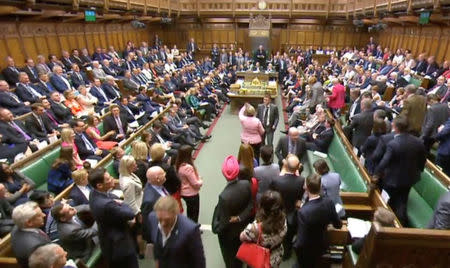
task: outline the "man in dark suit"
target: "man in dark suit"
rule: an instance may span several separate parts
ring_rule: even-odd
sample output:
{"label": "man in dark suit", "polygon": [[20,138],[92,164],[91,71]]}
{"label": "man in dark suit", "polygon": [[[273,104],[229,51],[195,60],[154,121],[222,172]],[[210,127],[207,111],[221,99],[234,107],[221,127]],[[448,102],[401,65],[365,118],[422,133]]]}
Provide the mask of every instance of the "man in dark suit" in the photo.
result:
{"label": "man in dark suit", "polygon": [[39,80],[39,75],[34,63],[33,59],[29,58],[28,58],[25,63],[26,64],[24,68],[21,70],[24,72],[28,75],[29,78],[32,83],[37,83]]}
{"label": "man in dark suit", "polygon": [[50,78],[50,81],[52,85],[58,92],[63,93],[67,90],[72,89],[72,87],[69,81],[65,75],[64,76],[62,67],[58,66],[55,66],[52,70],[53,70],[53,74]]}
{"label": "man in dark suit", "polygon": [[116,103],[117,101],[118,103],[121,96],[120,90],[118,86],[115,81],[114,77],[109,75],[107,75],[104,82],[101,87],[108,98],[112,100],[112,99],[116,99]]}
{"label": "man in dark suit", "polygon": [[20,72],[19,75],[19,83],[17,83],[16,91],[15,92],[16,94],[23,102],[34,103],[38,102],[41,98],[45,97],[38,92],[30,82],[28,76],[25,72]]}
{"label": "man in dark suit", "polygon": [[266,52],[261,44],[255,52],[254,59],[255,62],[259,62],[260,66],[263,68],[267,67],[266,66]]}
{"label": "man in dark suit", "polygon": [[336,211],[333,201],[332,201],[326,197],[321,197],[321,177],[315,173],[306,178],[305,189],[308,196],[308,200],[297,213],[298,228],[297,235],[297,239],[294,245],[298,261],[299,267],[306,268],[320,267],[320,257],[325,252],[328,247],[327,238],[327,226],[331,223],[334,227],[339,229],[342,227],[342,223]]}
{"label": "man in dark suit", "polygon": [[94,249],[95,245],[93,240],[97,235],[98,232],[96,223],[89,227],[79,218],[78,213],[90,213],[89,205],[82,205],[75,208],[67,204],[59,204],[54,206],[51,211],[53,217],[57,224],[58,233],[61,244],[67,252],[70,259],[81,259],[86,263]]}
{"label": "man in dark suit", "polygon": [[361,102],[361,111],[363,112],[357,114],[351,119],[351,123],[349,127],[350,130],[353,130],[352,139],[352,145],[358,149],[359,152],[360,148],[371,134],[373,125],[373,120],[372,101],[369,99],[363,99]]}
{"label": "man in dark suit", "polygon": [[105,117],[104,120],[104,129],[105,133],[106,133],[112,130],[116,132],[114,139],[118,141],[126,138],[128,128],[128,124],[127,117],[122,114],[121,116],[120,111],[120,109],[118,105],[114,104],[110,106],[111,115]]}
{"label": "man in dark suit", "polygon": [[199,50],[200,50],[197,45],[195,41],[194,42],[194,38],[191,38],[189,42],[186,47],[186,52],[192,54],[193,57],[195,57],[195,53]]}
{"label": "man in dark suit", "polygon": [[65,105],[61,103],[61,94],[57,91],[53,91],[50,95],[50,99],[49,101],[51,105],[50,110],[51,108],[51,110],[55,116],[55,118],[60,124],[67,123],[72,119],[72,114],[70,110]]}
{"label": "man in dark suit", "polygon": [[247,225],[251,220],[251,214],[253,206],[250,183],[245,180],[238,180],[239,170],[239,164],[237,160],[234,156],[228,156],[225,160],[222,166],[222,172],[228,182],[219,196],[219,200],[215,208],[212,223],[212,229],[213,233],[218,234],[219,242],[223,258],[227,268],[238,267],[242,267],[242,262],[235,257],[241,244],[240,237],[240,233]]}
{"label": "man in dark suit", "polygon": [[437,79],[436,85],[431,88],[427,91],[427,95],[434,94],[438,95],[440,98],[441,99],[444,97],[447,91],[447,87],[445,83],[445,77],[441,76]]}
{"label": "man in dark suit", "polygon": [[420,175],[424,168],[426,159],[426,155],[425,148],[422,141],[418,138],[407,133],[408,122],[404,116],[399,116],[394,119],[393,128],[396,134],[394,138],[387,144],[385,153],[374,173],[374,181],[381,179],[382,188],[390,195],[389,204],[401,222],[403,226],[408,226],[407,209],[407,202],[410,189],[420,179]]}
{"label": "man in dark suit", "polygon": [[48,74],[46,73],[40,73],[39,76],[38,80],[34,86],[37,91],[43,96],[51,97],[50,96],[50,94],[55,90],[53,86],[49,81]]}
{"label": "man in dark suit", "polygon": [[427,110],[422,128],[421,138],[424,142],[425,148],[428,153],[435,141],[435,136],[437,132],[438,127],[445,123],[449,117],[449,109],[447,103],[440,103],[440,97],[435,94],[427,95],[429,107]]}
{"label": "man in dark suit", "polygon": [[21,267],[26,268],[28,267],[28,259],[35,249],[46,244],[51,243],[51,241],[45,232],[40,229],[44,224],[45,215],[40,208],[35,202],[27,202],[18,206],[13,210],[12,217],[16,226],[14,228],[11,235],[11,244],[14,255]]}
{"label": "man in dark suit", "polygon": [[92,141],[85,132],[86,125],[83,121],[79,119],[74,119],[76,120],[71,121],[71,126],[76,134],[74,141],[78,149],[78,154],[82,160],[88,159],[92,159],[100,161],[104,157],[110,152],[105,150],[101,150],[97,147],[96,143]]}
{"label": "man in dark suit", "polygon": [[[279,121],[279,115],[277,106],[271,103],[271,98],[269,94],[266,94],[263,99],[263,104],[258,105],[257,113],[257,117],[261,122],[264,127],[265,131],[263,138],[263,143],[267,145],[273,145],[273,135]],[[267,137],[267,142],[266,140]]]}
{"label": "man in dark suit", "polygon": [[109,98],[106,93],[102,88],[101,85],[101,81],[97,78],[95,78],[93,83],[92,84],[90,91],[91,94],[98,99],[98,104],[96,108],[96,109],[100,110],[107,107],[112,104],[112,99]]}
{"label": "man in dark suit", "polygon": [[71,56],[70,57],[71,62],[77,64],[80,68],[84,67],[84,65],[83,61],[80,57],[79,52],[77,49],[73,49],[72,52]]}
{"label": "man in dark suit", "polygon": [[433,216],[430,222],[429,223],[427,228],[432,229],[436,229],[449,230],[450,228],[450,192],[447,192],[443,194],[439,200],[434,212]]}
{"label": "man in dark suit", "polygon": [[136,252],[134,239],[130,229],[129,223],[134,221],[135,214],[131,208],[125,203],[119,200],[114,199],[108,191],[114,188],[114,180],[104,168],[100,167],[93,170],[89,173],[89,183],[94,189],[90,195],[89,202],[90,208],[94,218],[98,225],[98,234],[103,257],[111,268],[121,268],[125,267],[132,268],[139,268]]}
{"label": "man in dark suit", "polygon": [[285,159],[288,154],[292,154],[296,155],[300,160],[305,156],[306,152],[306,144],[304,140],[300,136],[299,132],[297,128],[291,127],[288,132],[288,135],[280,138],[276,147],[275,152],[279,161],[279,165],[281,168],[283,159]]}
{"label": "man in dark suit", "polygon": [[85,86],[89,85],[89,81],[87,77],[84,73],[80,71],[80,67],[76,64],[74,62],[71,66],[71,70],[72,70],[70,77],[72,84],[75,89],[78,89],[81,85]]}
{"label": "man in dark suit", "polygon": [[306,145],[307,150],[318,151],[323,152],[321,153],[326,153],[328,152],[328,148],[331,143],[334,136],[333,125],[334,127],[334,119],[328,117],[327,116],[324,124],[325,128],[319,133],[313,133],[311,137],[312,137],[312,141],[311,142],[307,142]]}
{"label": "man in dark suit", "polygon": [[154,206],[154,210],[149,216],[149,230],[151,230],[150,239],[154,245],[154,256],[159,267],[198,268],[206,268],[203,246],[200,234],[199,225],[195,223],[184,215],[179,213],[179,207],[177,202],[172,196],[167,196],[159,199]]}
{"label": "man in dark suit", "polygon": [[22,115],[27,113],[31,111],[30,106],[29,108],[30,103],[26,102],[26,103],[22,102],[17,95],[10,91],[8,83],[4,80],[0,80],[0,106],[8,109],[16,115]]}
{"label": "man in dark suit", "polygon": [[7,58],[6,56],[6,63],[7,67],[1,71],[4,78],[8,83],[11,86],[15,86],[19,81],[19,70],[15,65],[14,59],[12,57],[8,56]]}
{"label": "man in dark suit", "polygon": [[37,150],[37,143],[32,135],[27,133],[26,129],[22,123],[18,120],[14,122],[14,116],[8,109],[0,108],[0,134],[3,134],[2,141],[9,141],[9,144],[13,144],[18,145],[25,144],[30,147],[33,151]]}
{"label": "man in dark suit", "polygon": [[305,180],[303,177],[295,175],[297,172],[301,173],[301,164],[299,158],[294,155],[290,155],[282,162],[286,170],[285,174],[280,176],[272,181],[270,188],[275,191],[279,192],[283,198],[284,208],[286,213],[287,227],[287,232],[283,241],[284,253],[283,259],[287,259],[290,257],[292,248],[292,240],[295,234],[297,225],[296,218],[296,208],[300,207],[300,203],[304,192],[303,185]]}
{"label": "man in dark suit", "polygon": [[40,103],[36,103],[31,106],[32,110],[32,114],[26,118],[25,123],[25,127],[28,134],[37,139],[41,141],[47,141],[48,143],[48,138],[55,136],[59,134],[57,130],[52,127],[51,122],[45,120],[43,116],[45,111],[44,106]]}
{"label": "man in dark suit", "polygon": [[73,62],[68,51],[62,51],[62,53],[61,62],[66,70],[68,70],[72,69],[72,65],[77,63]]}
{"label": "man in dark suit", "polygon": [[170,195],[166,188],[163,186],[166,181],[166,176],[165,172],[161,167],[157,166],[153,166],[148,169],[146,175],[148,180],[145,186],[144,191],[143,199],[141,207],[141,213],[143,221],[143,236],[146,241],[151,241],[150,235],[151,231],[148,227],[148,222],[149,216],[152,211],[155,204],[160,197],[166,196]]}

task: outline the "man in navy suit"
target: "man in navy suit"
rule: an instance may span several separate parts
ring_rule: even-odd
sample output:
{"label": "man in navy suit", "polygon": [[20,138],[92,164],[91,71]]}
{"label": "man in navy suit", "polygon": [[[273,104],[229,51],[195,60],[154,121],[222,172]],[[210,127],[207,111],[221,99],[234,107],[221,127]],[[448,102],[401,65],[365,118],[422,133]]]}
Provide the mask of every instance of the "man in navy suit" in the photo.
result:
{"label": "man in navy suit", "polygon": [[24,68],[21,70],[28,74],[28,76],[31,82],[34,83],[38,82],[39,78],[38,72],[35,66],[34,60],[30,58],[26,60],[25,64],[26,64]]}
{"label": "man in navy suit", "polygon": [[81,85],[85,85],[85,86],[89,84],[89,81],[85,74],[82,72],[80,70],[79,66],[75,63],[73,63],[72,66],[71,70],[72,70],[71,76],[70,76],[73,87],[77,89]]}
{"label": "man in navy suit", "polygon": [[173,267],[182,268],[206,268],[203,246],[200,234],[199,225],[195,223],[179,212],[179,207],[177,202],[172,196],[167,196],[159,199],[154,206],[154,211],[150,214],[148,219],[150,234],[150,240],[154,245],[154,255],[159,268],[169,268]]}
{"label": "man in navy suit", "polygon": [[116,98],[116,102],[119,102],[121,95],[119,87],[117,85],[113,76],[107,75],[105,78],[105,80],[101,87],[109,99],[113,99]]}
{"label": "man in navy suit", "polygon": [[53,70],[53,74],[50,79],[50,81],[53,86],[58,92],[63,93],[65,93],[63,92],[72,88],[72,87],[68,79],[63,75],[63,71],[62,67],[55,65],[52,70]]}
{"label": "man in navy suit", "polygon": [[39,76],[39,78],[37,82],[34,87],[35,87],[36,91],[40,93],[41,95],[45,96],[50,97],[50,94],[55,90],[53,86],[49,81],[49,78],[47,73],[40,73]]}
{"label": "man in navy suit", "polygon": [[45,97],[37,91],[31,83],[30,83],[28,75],[24,72],[20,72],[19,77],[19,81],[21,81],[17,84],[16,91],[17,96],[24,102],[34,103],[38,102],[41,98]]}
{"label": "man in navy suit", "polygon": [[30,103],[25,103],[20,100],[19,97],[9,90],[9,84],[4,80],[0,80],[0,106],[8,109],[15,115],[21,115],[27,113],[31,111],[30,106],[29,108]]}
{"label": "man in navy suit", "polygon": [[332,223],[334,227],[339,229],[342,227],[342,223],[336,211],[335,206],[332,200],[320,195],[321,189],[321,179],[320,175],[312,174],[306,180],[304,188],[308,196],[308,200],[297,213],[298,230],[297,235],[297,239],[294,245],[297,256],[297,260],[300,267],[305,268],[320,267],[319,263],[321,255],[325,252],[328,247],[326,239],[327,226]]}
{"label": "man in navy suit", "polygon": [[[100,167],[91,171],[88,178],[90,185],[95,189],[90,193],[89,203],[93,216],[98,225],[98,234],[103,257],[111,268],[139,268],[136,252],[136,248],[130,228],[130,221],[133,225],[135,214],[131,208],[121,200],[114,199],[108,191],[114,188],[114,180],[104,168]],[[156,225],[154,229],[159,229]]]}
{"label": "man in navy suit", "polygon": [[374,173],[374,180],[381,179],[381,186],[390,196],[388,203],[391,207],[401,222],[403,226],[408,226],[407,207],[408,196],[411,188],[420,179],[420,175],[424,168],[426,160],[426,153],[423,141],[407,132],[408,123],[406,117],[400,116],[394,119],[393,126],[395,133],[394,139],[387,144],[385,153]]}
{"label": "man in navy suit", "polygon": [[4,78],[8,83],[11,86],[15,86],[19,81],[19,70],[15,65],[14,59],[12,57],[8,56],[7,58],[6,56],[6,61],[7,67],[1,71]]}
{"label": "man in navy suit", "polygon": [[71,122],[71,126],[76,134],[74,141],[78,149],[78,154],[82,160],[88,159],[92,159],[100,161],[104,157],[110,152],[105,150],[101,150],[97,147],[96,143],[91,140],[84,131],[85,129],[85,124],[81,119],[76,119]]}
{"label": "man in navy suit", "polygon": [[92,84],[90,91],[91,94],[98,99],[98,104],[96,108],[96,109],[100,110],[108,106],[112,103],[111,100],[101,86],[101,81],[97,78],[95,78],[93,83]]}

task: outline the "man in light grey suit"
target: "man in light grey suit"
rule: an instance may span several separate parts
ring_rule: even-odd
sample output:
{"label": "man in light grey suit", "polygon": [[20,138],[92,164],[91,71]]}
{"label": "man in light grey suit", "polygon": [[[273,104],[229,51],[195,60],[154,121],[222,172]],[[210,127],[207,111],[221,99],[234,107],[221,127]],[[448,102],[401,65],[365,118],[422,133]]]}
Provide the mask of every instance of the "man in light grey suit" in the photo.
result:
{"label": "man in light grey suit", "polygon": [[79,213],[90,212],[89,205],[81,205],[76,208],[70,206],[70,205],[61,203],[53,207],[51,212],[53,217],[57,222],[57,226],[60,240],[63,247],[68,253],[69,258],[74,259],[80,258],[84,261],[87,261],[93,250],[95,245],[93,239],[97,239],[97,225],[93,223],[92,227],[86,226],[79,218],[77,214]]}
{"label": "man in light grey suit", "polygon": [[267,145],[273,145],[273,140],[274,132],[277,127],[279,120],[279,115],[277,106],[271,103],[271,99],[270,94],[266,94],[263,99],[263,104],[258,104],[257,117],[261,122],[266,132],[263,135],[263,143]]}
{"label": "man in light grey suit", "polygon": [[323,104],[325,100],[324,95],[324,91],[322,85],[317,79],[315,76],[311,76],[308,81],[311,88],[312,95],[311,100],[309,106],[311,113],[315,113],[315,109],[318,104]]}
{"label": "man in light grey suit", "polygon": [[280,168],[278,164],[273,163],[273,150],[272,146],[265,145],[261,147],[260,152],[262,161],[261,165],[254,169],[254,176],[258,181],[258,191],[256,197],[258,203],[261,197],[270,187],[273,178],[277,178],[280,172]]}
{"label": "man in light grey suit", "polygon": [[13,229],[11,237],[11,242],[13,253],[21,267],[28,268],[28,257],[39,247],[46,244],[51,243],[51,241],[45,232],[40,229],[44,224],[45,215],[40,208],[37,203],[29,201],[14,208],[12,215],[12,218],[16,226]]}
{"label": "man in light grey suit", "polygon": [[432,218],[427,228],[432,229],[441,229],[446,230],[450,229],[450,192],[446,192],[440,199],[435,210]]}

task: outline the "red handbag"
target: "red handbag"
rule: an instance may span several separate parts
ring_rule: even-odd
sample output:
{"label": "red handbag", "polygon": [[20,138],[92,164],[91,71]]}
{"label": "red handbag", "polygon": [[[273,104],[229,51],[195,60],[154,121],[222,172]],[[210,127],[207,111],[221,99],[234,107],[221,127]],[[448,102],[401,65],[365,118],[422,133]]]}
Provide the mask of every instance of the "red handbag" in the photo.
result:
{"label": "red handbag", "polygon": [[240,260],[247,264],[250,268],[270,268],[270,249],[263,247],[259,244],[261,240],[262,232],[261,224],[258,224],[258,229],[259,233],[258,235],[258,239],[256,243],[248,243],[246,242],[242,243],[237,253],[236,257]]}

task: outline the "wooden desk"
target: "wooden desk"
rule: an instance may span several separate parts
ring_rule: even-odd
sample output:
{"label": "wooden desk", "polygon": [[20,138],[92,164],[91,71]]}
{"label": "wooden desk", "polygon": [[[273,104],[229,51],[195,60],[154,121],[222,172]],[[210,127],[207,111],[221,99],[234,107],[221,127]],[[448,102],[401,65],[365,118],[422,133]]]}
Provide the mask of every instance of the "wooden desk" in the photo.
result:
{"label": "wooden desk", "polygon": [[249,82],[250,82],[255,78],[257,77],[260,81],[268,81],[272,78],[278,78],[278,73],[276,72],[272,72],[268,73],[264,72],[256,72],[256,73],[251,71],[249,72],[245,72],[239,71],[235,73],[238,78],[244,78],[244,81]]}

